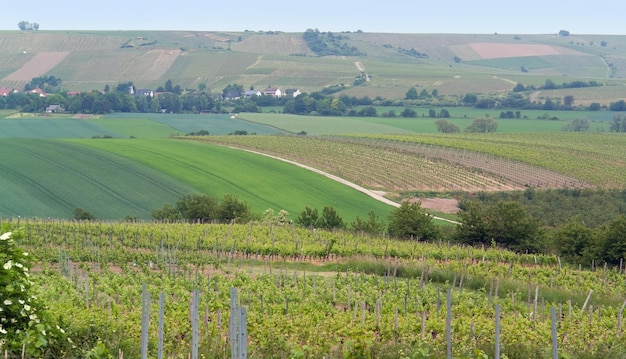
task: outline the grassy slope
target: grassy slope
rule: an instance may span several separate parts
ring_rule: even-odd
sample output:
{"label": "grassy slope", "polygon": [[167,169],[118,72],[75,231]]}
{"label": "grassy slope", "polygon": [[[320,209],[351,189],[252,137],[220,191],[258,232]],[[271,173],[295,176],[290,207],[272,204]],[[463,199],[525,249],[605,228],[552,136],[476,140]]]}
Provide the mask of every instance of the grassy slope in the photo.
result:
{"label": "grassy slope", "polygon": [[101,126],[96,122],[84,120],[57,117],[53,118],[29,117],[27,118],[18,118],[4,119],[0,120],[0,138],[46,138],[50,139],[55,138],[89,138],[95,136],[101,136],[124,137],[113,128],[109,129]]}
{"label": "grassy slope", "polygon": [[79,145],[56,140],[26,139],[0,139],[3,159],[0,164],[0,199],[0,216],[26,216],[37,217],[70,218],[75,207],[79,207],[92,212],[98,219],[120,219],[127,215],[148,219],[152,209],[174,201],[182,194],[194,191],[193,187],[179,180],[136,162],[114,154]]}
{"label": "grassy slope", "polygon": [[[342,34],[347,45],[355,47],[368,55],[357,57],[314,57],[302,41],[301,33],[279,33],[269,34],[250,32],[229,33],[173,31],[44,31],[31,32],[3,31],[0,46],[0,86],[24,86],[18,83],[2,82],[1,78],[18,69],[37,53],[48,51],[69,51],[68,57],[48,74],[60,77],[68,90],[102,89],[104,85],[130,81],[141,87],[157,87],[170,78],[183,87],[196,88],[201,82],[217,92],[232,82],[258,88],[267,86],[298,87],[309,93],[325,86],[343,83],[350,86],[359,74],[354,62],[361,62],[372,81],[345,91],[347,95],[393,98],[402,98],[408,87],[415,86],[429,90],[436,88],[442,94],[463,94],[469,92],[487,92],[510,91],[514,83],[519,82],[529,85],[541,85],[548,77],[558,84],[567,81],[596,79],[611,85],[618,93],[607,92],[602,96],[594,95],[596,89],[575,92],[579,104],[599,99],[606,101],[623,98],[622,86],[616,77],[622,76],[626,55],[626,37],[595,35],[561,37],[550,35],[521,36],[519,41],[508,35],[397,34],[357,33]],[[570,55],[525,57],[479,61],[468,45],[473,42],[542,45],[552,45],[574,52]],[[155,60],[152,50],[183,50],[171,67],[156,75],[152,66]],[[428,54],[429,58],[416,58],[402,54],[402,50],[413,49]],[[519,72],[520,63],[531,70],[527,73]],[[461,64],[453,61],[455,55],[465,60]],[[138,35],[145,37],[143,43],[136,40]],[[125,43],[136,48],[121,48]],[[601,41],[607,41],[608,46],[600,46]],[[552,96],[547,91],[543,96]]]}
{"label": "grassy slope", "polygon": [[115,153],[148,166],[160,172],[184,182],[206,194],[220,198],[226,194],[236,194],[240,199],[249,203],[255,212],[261,212],[268,208],[276,210],[285,209],[295,218],[307,205],[321,210],[324,206],[333,206],[348,224],[358,216],[364,218],[371,209],[382,217],[386,217],[393,208],[372,199],[365,195],[336,182],[298,167],[257,155],[212,145],[184,141],[166,140],[100,140],[96,141],[81,141],[77,143]]}

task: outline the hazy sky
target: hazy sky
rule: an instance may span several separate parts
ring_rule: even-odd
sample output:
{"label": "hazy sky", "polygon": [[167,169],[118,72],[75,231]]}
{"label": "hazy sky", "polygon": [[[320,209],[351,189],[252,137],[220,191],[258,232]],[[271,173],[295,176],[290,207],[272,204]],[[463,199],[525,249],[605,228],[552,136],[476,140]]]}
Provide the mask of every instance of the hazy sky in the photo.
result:
{"label": "hazy sky", "polygon": [[361,30],[367,32],[410,33],[541,34],[553,34],[566,29],[573,34],[626,34],[626,3],[621,0],[569,1],[533,0],[512,1],[468,0],[464,1],[428,0],[374,0],[356,1],[348,0],[278,1],[258,0],[210,1],[189,0],[185,1],[163,0],[142,1],[138,0],[2,0],[0,7],[0,30],[17,30],[19,21],[37,22],[42,30],[137,30],[264,31],[304,32],[308,28],[336,32]]}

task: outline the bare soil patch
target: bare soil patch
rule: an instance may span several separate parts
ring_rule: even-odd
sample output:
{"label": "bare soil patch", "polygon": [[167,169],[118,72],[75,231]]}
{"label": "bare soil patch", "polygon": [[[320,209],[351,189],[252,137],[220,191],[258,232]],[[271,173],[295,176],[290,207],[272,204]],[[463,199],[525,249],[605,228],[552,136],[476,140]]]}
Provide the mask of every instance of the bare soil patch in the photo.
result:
{"label": "bare soil patch", "polygon": [[453,214],[457,213],[459,211],[457,199],[443,198],[420,198],[416,197],[409,200],[411,202],[416,202],[421,201],[421,207],[430,210],[442,213]]}
{"label": "bare soil patch", "polygon": [[68,56],[70,52],[42,52],[37,54],[19,69],[6,76],[3,80],[8,81],[29,81],[36,77],[41,76],[51,70],[59,64]]}
{"label": "bare soil patch", "polygon": [[483,59],[490,59],[516,57],[535,56],[544,56],[570,54],[583,54],[575,51],[555,46],[535,44],[517,44],[495,43],[470,43],[469,46],[475,52]]}

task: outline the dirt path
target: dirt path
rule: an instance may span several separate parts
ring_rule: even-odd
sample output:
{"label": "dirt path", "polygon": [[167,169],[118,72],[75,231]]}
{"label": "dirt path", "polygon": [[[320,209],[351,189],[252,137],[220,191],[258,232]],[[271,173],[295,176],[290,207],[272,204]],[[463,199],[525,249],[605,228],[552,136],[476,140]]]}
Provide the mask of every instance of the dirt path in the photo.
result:
{"label": "dirt path", "polygon": [[[380,192],[367,189],[359,185],[321,170],[290,160],[256,151],[235,147],[229,146],[229,148],[241,150],[252,153],[265,156],[291,164],[292,164],[319,174],[343,184],[359,191],[377,200],[394,207],[399,208],[400,204],[384,197]],[[459,224],[459,222],[444,218],[433,216],[433,219],[447,222],[455,224]]]}
{"label": "dirt path", "polygon": [[366,81],[369,81],[369,76],[365,71],[365,69],[362,63],[357,61],[356,63],[355,61],[355,65],[360,72],[365,75]]}

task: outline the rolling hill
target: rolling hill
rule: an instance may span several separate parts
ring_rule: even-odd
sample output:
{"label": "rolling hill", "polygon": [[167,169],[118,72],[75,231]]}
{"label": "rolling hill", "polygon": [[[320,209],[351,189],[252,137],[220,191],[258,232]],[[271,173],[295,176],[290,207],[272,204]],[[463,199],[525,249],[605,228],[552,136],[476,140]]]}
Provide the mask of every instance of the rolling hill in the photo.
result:
{"label": "rolling hill", "polygon": [[[410,87],[437,91],[442,95],[461,95],[467,93],[493,93],[509,91],[518,83],[539,86],[549,79],[557,84],[574,81],[597,81],[605,85],[597,88],[571,89],[577,104],[612,101],[626,97],[626,36],[610,35],[582,35],[442,34],[341,33],[332,36],[345,48],[358,50],[358,56],[317,56],[303,39],[303,33],[258,32],[117,31],[2,31],[0,43],[0,87],[21,88],[34,76],[51,75],[62,79],[64,89],[76,91],[99,89],[132,80],[139,88],[156,88],[169,79],[183,88],[197,88],[201,83],[216,93],[233,82],[246,87],[264,88],[270,85],[285,88],[299,88],[307,93],[343,83],[348,88],[342,92],[349,95],[401,99]],[[363,71],[370,80],[358,86],[352,85]],[[542,91],[541,96],[551,96],[551,91]],[[551,97],[565,96],[561,91]]]}

